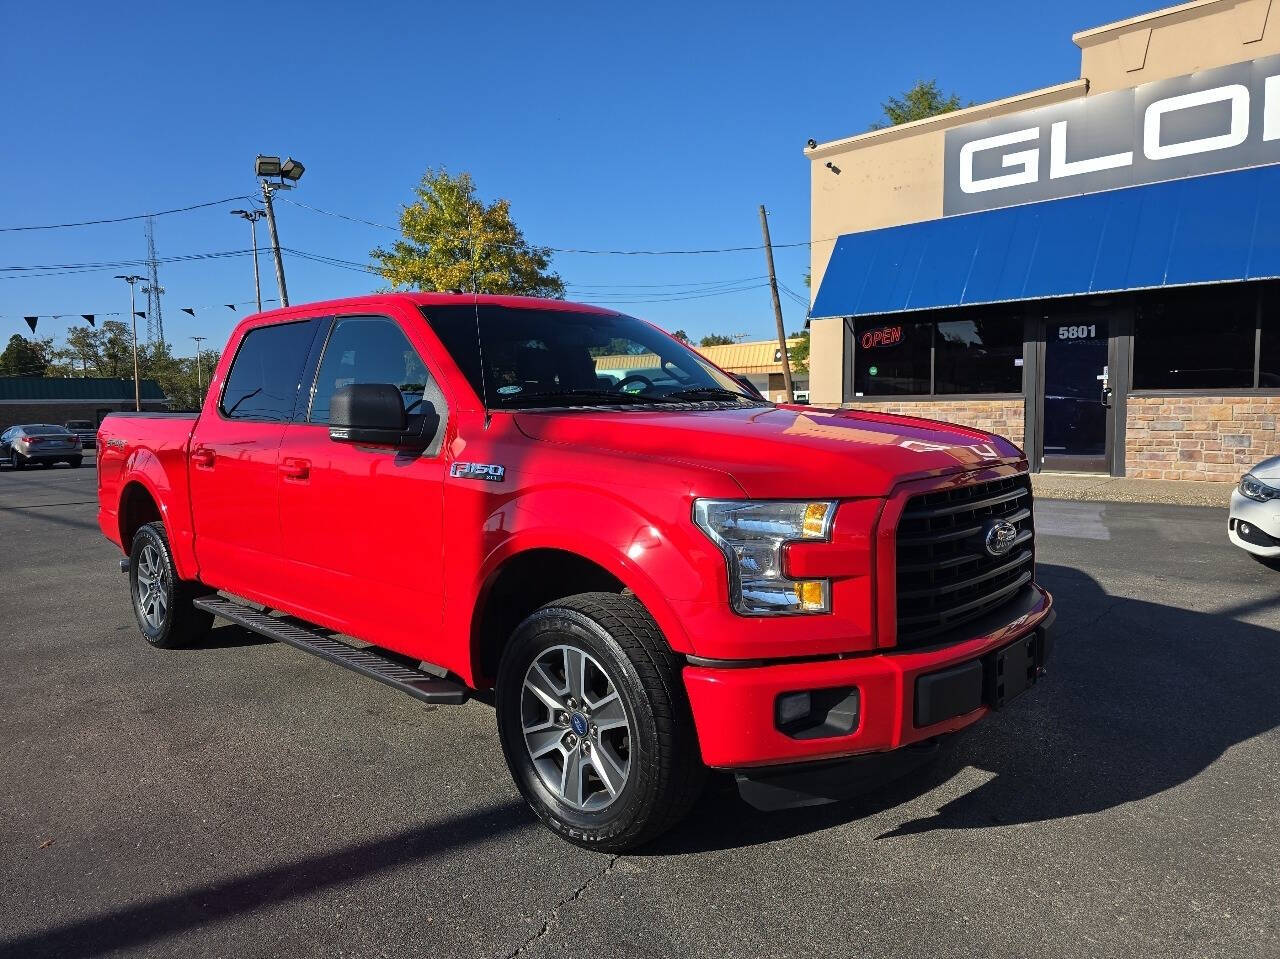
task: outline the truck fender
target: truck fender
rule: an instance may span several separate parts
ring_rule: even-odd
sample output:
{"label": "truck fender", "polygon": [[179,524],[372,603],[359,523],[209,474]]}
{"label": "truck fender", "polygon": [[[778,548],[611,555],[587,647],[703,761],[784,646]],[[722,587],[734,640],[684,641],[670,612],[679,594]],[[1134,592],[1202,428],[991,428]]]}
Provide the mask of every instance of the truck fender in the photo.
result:
{"label": "truck fender", "polygon": [[127,552],[129,546],[125,535],[126,525],[131,520],[126,511],[127,502],[135,487],[141,487],[157,508],[169,541],[178,575],[185,580],[198,580],[198,566],[195,556],[187,492],[185,488],[175,489],[160,459],[150,450],[136,449],[130,453],[122,471],[117,516],[120,528],[120,543]]}
{"label": "truck fender", "polygon": [[[505,563],[519,555],[536,549],[552,549],[576,555],[603,569],[628,588],[652,615],[674,652],[693,654],[691,640],[667,599],[692,599],[705,595],[709,560],[716,575],[723,575],[723,560],[708,540],[701,544],[687,534],[697,530],[680,530],[667,521],[655,522],[627,504],[594,490],[557,488],[532,492],[505,502],[485,522],[485,552],[468,595],[477,597],[460,635],[475,636],[490,588]],[[569,515],[590,516],[590,523],[566,524],[562,519]]]}

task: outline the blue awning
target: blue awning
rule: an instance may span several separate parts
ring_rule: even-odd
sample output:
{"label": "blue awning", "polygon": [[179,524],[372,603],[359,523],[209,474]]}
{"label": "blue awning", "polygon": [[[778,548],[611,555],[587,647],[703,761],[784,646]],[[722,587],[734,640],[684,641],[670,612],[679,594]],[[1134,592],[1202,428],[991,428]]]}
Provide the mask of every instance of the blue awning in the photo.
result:
{"label": "blue awning", "polygon": [[1041,202],[840,236],[811,311],[813,317],[870,315],[922,309],[1195,284],[1280,277],[1280,167],[1275,165]]}

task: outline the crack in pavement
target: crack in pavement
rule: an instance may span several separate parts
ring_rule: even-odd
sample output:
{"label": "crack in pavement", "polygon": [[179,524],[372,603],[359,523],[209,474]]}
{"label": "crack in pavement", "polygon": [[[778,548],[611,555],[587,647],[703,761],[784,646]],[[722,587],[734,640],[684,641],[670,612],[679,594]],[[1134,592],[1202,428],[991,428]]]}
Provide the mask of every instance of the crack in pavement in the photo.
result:
{"label": "crack in pavement", "polygon": [[621,859],[622,854],[615,854],[601,870],[589,876],[567,896],[557,902],[539,930],[527,939],[513,951],[507,953],[504,959],[515,959],[531,947],[546,937],[558,920],[562,909],[578,900],[590,886],[611,874]]}
{"label": "crack in pavement", "polygon": [[84,501],[78,501],[55,503],[27,504],[23,504],[12,506],[0,506],[0,511],[16,511],[20,510],[49,508],[69,506],[88,505],[96,505],[98,500],[86,500]]}

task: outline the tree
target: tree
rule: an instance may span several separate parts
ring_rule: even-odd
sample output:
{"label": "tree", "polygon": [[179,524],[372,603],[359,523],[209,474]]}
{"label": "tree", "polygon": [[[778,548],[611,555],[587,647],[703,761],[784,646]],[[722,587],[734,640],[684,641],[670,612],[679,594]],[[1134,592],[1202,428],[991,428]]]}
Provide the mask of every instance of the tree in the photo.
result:
{"label": "tree", "polygon": [[721,334],[711,334],[701,338],[699,342],[699,346],[704,347],[733,344],[735,341],[732,337]]}
{"label": "tree", "polygon": [[788,348],[788,353],[792,374],[807,374],[809,370],[810,340],[810,331],[806,329],[788,335],[788,340],[798,339],[801,341]]}
{"label": "tree", "polygon": [[962,102],[956,94],[943,95],[935,78],[927,81],[920,81],[900,96],[893,96],[882,103],[885,122],[877,122],[872,125],[872,129],[881,129],[954,111],[969,105]]}
{"label": "tree", "polygon": [[203,403],[203,389],[207,388],[210,374],[217,365],[220,353],[215,350],[201,350],[201,360],[202,370],[198,370],[195,357],[174,357],[167,343],[153,343],[140,346],[139,364],[141,378],[155,379],[175,410],[199,410]]}
{"label": "tree", "polygon": [[101,358],[97,375],[109,377],[132,377],[133,368],[132,361],[132,333],[129,325],[116,319],[103,322],[101,333],[102,337]]}
{"label": "tree", "polygon": [[18,334],[13,334],[0,357],[0,375],[15,376],[42,377],[48,371],[52,341],[38,340],[30,340]]}
{"label": "tree", "polygon": [[682,329],[678,329],[671,335],[676,339],[685,344],[690,344],[691,340],[687,332]]}
{"label": "tree", "polygon": [[408,287],[429,291],[464,290],[470,292],[560,297],[565,293],[562,279],[549,268],[551,249],[530,245],[511,219],[509,201],[501,199],[487,205],[477,196],[469,173],[451,177],[445,169],[428,168],[415,190],[416,200],[401,211],[400,224],[403,237],[388,249],[377,248],[370,252],[383,276],[395,287]]}

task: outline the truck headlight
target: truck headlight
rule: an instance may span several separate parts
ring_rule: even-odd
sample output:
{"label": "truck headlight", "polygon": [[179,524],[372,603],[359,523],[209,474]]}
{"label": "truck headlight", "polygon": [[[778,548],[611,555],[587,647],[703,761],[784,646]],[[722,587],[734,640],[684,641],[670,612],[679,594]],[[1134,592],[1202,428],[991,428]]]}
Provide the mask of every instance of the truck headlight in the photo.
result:
{"label": "truck headlight", "polygon": [[709,500],[697,500],[694,504],[694,521],[723,552],[727,560],[731,604],[735,612],[746,615],[825,613],[830,611],[830,580],[789,580],[782,573],[782,546],[789,541],[828,541],[836,502]]}
{"label": "truck headlight", "polygon": [[1280,497],[1280,490],[1268,485],[1250,474],[1246,474],[1239,483],[1239,492],[1247,498],[1260,502],[1266,502]]}

